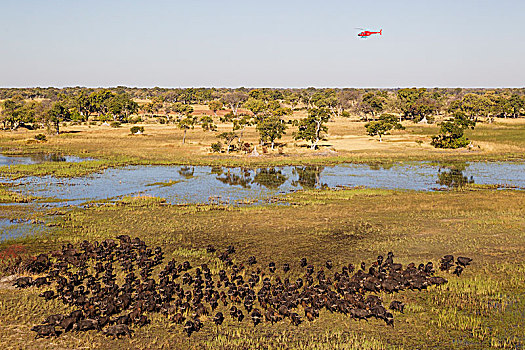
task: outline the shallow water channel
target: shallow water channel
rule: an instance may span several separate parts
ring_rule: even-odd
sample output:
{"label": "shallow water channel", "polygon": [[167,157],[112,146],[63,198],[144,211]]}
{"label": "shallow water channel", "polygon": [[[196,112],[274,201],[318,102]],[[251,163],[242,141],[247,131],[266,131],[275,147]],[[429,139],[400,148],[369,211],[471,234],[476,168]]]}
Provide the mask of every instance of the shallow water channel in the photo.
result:
{"label": "shallow water channel", "polygon": [[346,186],[350,187],[361,186],[371,188],[432,191],[463,186],[472,183],[525,189],[525,163],[487,162],[476,162],[457,164],[452,167],[422,162],[400,163],[388,166],[375,166],[363,164],[343,164],[332,166],[298,166],[266,167],[254,169],[199,166],[133,166],[109,169],[89,176],[74,178],[56,178],[51,176],[37,177],[28,177],[16,180],[0,179],[14,185],[13,190],[28,195],[52,198],[59,201],[52,205],[76,205],[95,200],[115,199],[125,196],[147,195],[165,198],[170,203],[198,203],[217,202],[235,204],[261,203],[276,195],[303,189]]}
{"label": "shallow water channel", "polygon": [[0,153],[0,166],[6,166],[23,164],[24,165],[31,164],[35,164],[47,162],[79,162],[88,160],[92,160],[92,158],[82,158],[74,156],[56,154],[54,153],[38,153],[25,156],[7,156]]}
{"label": "shallow water channel", "polygon": [[28,235],[34,235],[42,233],[49,228],[41,223],[33,223],[29,220],[18,220],[12,219],[0,218],[0,242],[4,240],[21,237]]}

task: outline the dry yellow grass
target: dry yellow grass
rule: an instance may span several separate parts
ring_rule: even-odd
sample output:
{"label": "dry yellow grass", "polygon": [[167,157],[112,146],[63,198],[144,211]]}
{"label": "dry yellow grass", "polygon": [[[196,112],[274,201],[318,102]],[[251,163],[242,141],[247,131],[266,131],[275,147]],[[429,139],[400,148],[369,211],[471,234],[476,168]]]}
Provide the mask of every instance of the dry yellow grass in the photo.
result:
{"label": "dry yellow grass", "polygon": [[[216,134],[232,130],[232,123],[218,123],[218,133],[204,131],[198,126],[188,131],[186,144],[182,144],[183,131],[172,124],[166,125],[158,124],[155,119],[148,118],[146,122],[137,125],[145,127],[144,135],[130,135],[129,129],[132,125],[124,124],[119,128],[101,125],[69,125],[62,127],[63,134],[57,135],[48,135],[48,143],[39,143],[28,141],[43,130],[29,131],[25,129],[14,131],[0,131],[0,147],[9,152],[59,152],[105,158],[126,157],[144,161],[174,163],[190,160],[213,163],[218,159],[225,158],[242,163],[260,163],[280,161],[286,163],[315,158],[338,157],[343,161],[431,160],[469,160],[522,158],[525,153],[525,119],[504,119],[492,124],[479,124],[475,130],[468,132],[468,137],[474,141],[472,149],[448,150],[435,149],[430,144],[431,136],[438,132],[438,125],[422,125],[404,121],[406,130],[393,132],[393,134],[385,136],[383,142],[367,135],[364,126],[365,122],[357,121],[356,117],[350,118],[336,118],[327,124],[328,128],[327,140],[320,143],[320,149],[316,151],[310,150],[305,142],[294,140],[292,135],[295,127],[289,125],[285,136],[277,142],[279,147],[255,159],[239,153],[217,155],[210,152],[210,145],[218,141]],[[259,145],[259,136],[254,126],[250,126],[243,132],[243,141]],[[196,114],[211,113],[206,106],[195,106]],[[298,119],[305,116],[306,111],[296,111],[290,119]],[[258,150],[262,155],[262,149],[258,146]]]}

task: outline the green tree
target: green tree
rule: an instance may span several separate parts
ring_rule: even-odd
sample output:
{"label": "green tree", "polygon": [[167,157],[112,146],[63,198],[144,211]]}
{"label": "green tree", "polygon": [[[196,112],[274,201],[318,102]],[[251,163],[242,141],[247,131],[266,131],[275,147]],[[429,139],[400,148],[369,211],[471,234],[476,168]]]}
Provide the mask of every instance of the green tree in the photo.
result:
{"label": "green tree", "polygon": [[243,142],[242,141],[243,134],[246,128],[247,127],[253,125],[253,119],[251,116],[244,114],[240,114],[238,117],[233,120],[233,131],[240,130],[239,143]]}
{"label": "green tree", "polygon": [[243,106],[254,114],[255,118],[256,118],[260,115],[267,110],[267,106],[264,100],[251,97],[244,103],[244,105]]}
{"label": "green tree", "polygon": [[197,118],[193,116],[187,115],[185,118],[181,119],[178,123],[178,127],[183,130],[183,142],[181,143],[185,144],[186,136],[188,130],[193,129],[194,129],[195,125],[197,122]]}
{"label": "green tree", "polygon": [[217,116],[217,111],[222,109],[223,107],[223,103],[219,100],[213,100],[208,103],[208,107],[212,112],[213,110],[214,115]]}
{"label": "green tree", "polygon": [[172,105],[172,111],[177,114],[177,115],[179,118],[184,115],[189,116],[194,110],[192,106],[177,102]]}
{"label": "green tree", "polygon": [[295,108],[300,101],[300,96],[296,93],[293,91],[288,91],[284,97],[284,99],[285,103],[289,105],[292,110],[295,109]]}
{"label": "green tree", "polygon": [[138,104],[134,101],[126,94],[121,94],[117,95],[114,95],[107,99],[106,99],[104,103],[107,107],[107,112],[112,116],[114,120],[128,120],[132,113],[137,113],[138,109]]}
{"label": "green tree", "polygon": [[399,130],[404,128],[398,121],[396,116],[389,114],[384,114],[380,116],[379,121],[373,121],[365,124],[366,132],[371,136],[379,136],[379,141],[382,142],[382,136],[389,134],[390,131],[394,129]]}
{"label": "green tree", "polygon": [[8,124],[11,130],[16,130],[23,120],[25,116],[25,109],[24,111],[25,102],[21,96],[19,96],[14,98],[3,101],[1,106],[2,106],[1,114],[5,129]]}
{"label": "green tree", "polygon": [[282,119],[278,116],[267,116],[258,122],[256,128],[260,135],[261,142],[270,142],[272,151],[274,148],[275,140],[280,139],[285,133],[286,125]]}
{"label": "green tree", "polygon": [[399,102],[397,106],[401,111],[406,119],[410,119],[416,122],[428,117],[437,110],[438,104],[428,92],[425,88],[406,88],[404,89],[400,89],[397,94],[397,98]]}
{"label": "green tree", "polygon": [[290,108],[284,107],[277,101],[269,101],[267,104],[267,109],[265,113],[266,115],[270,115],[276,117],[280,117],[290,115],[294,114],[293,113],[293,112]]}
{"label": "green tree", "polygon": [[491,113],[492,109],[492,101],[487,97],[472,93],[467,93],[461,100],[457,100],[452,103],[449,108],[449,112],[454,114],[458,112],[465,114],[468,117],[473,119],[479,116],[487,116]]}
{"label": "green tree", "polygon": [[372,114],[373,118],[379,113],[383,112],[384,106],[384,98],[377,94],[373,92],[369,92],[364,94],[360,105],[360,109],[364,114],[367,121],[368,119],[368,114]]}
{"label": "green tree", "polygon": [[309,108],[311,107],[312,100],[314,96],[317,92],[316,88],[312,87],[307,87],[309,88],[303,89],[301,90],[300,94],[300,98],[303,103]]}
{"label": "green tree", "polygon": [[298,131],[293,134],[295,140],[304,140],[311,143],[311,148],[314,149],[316,148],[319,141],[324,139],[322,133],[326,133],[328,129],[325,124],[329,121],[330,117],[329,112],[326,108],[313,108],[309,110],[307,117],[300,120],[298,124]]}
{"label": "green tree", "polygon": [[213,118],[211,116],[207,115],[200,117],[200,122],[201,126],[204,131],[215,131],[217,130],[217,126],[214,122]]}
{"label": "green tree", "polygon": [[88,104],[91,113],[96,113],[100,116],[102,114],[106,115],[108,112],[108,106],[106,101],[115,95],[108,89],[104,89],[95,91],[90,94]]}
{"label": "green tree", "polygon": [[457,112],[452,120],[448,120],[441,123],[440,128],[440,133],[432,138],[431,145],[437,148],[450,148],[455,149],[468,146],[470,142],[464,135],[464,131],[469,128],[474,129],[476,122],[470,118],[469,118],[462,112]]}
{"label": "green tree", "polygon": [[62,102],[55,102],[47,112],[47,121],[55,127],[56,134],[59,134],[60,130],[60,123],[69,120],[71,115],[70,111],[64,106]]}
{"label": "green tree", "polygon": [[224,132],[216,136],[219,138],[224,140],[227,145],[227,153],[229,154],[231,146],[231,143],[238,137],[236,133],[232,131],[228,132]]}
{"label": "green tree", "polygon": [[508,115],[512,113],[512,110],[508,99],[504,96],[500,95],[496,95],[491,98],[492,102],[492,108],[493,112],[496,117],[500,117],[502,116],[506,118],[507,116]]}
{"label": "green tree", "polygon": [[512,94],[508,100],[509,109],[511,110],[511,114],[512,114],[514,118],[516,118],[520,115],[521,111],[521,110],[525,109],[525,98],[517,94]]}
{"label": "green tree", "polygon": [[89,95],[87,91],[83,90],[74,98],[74,106],[79,114],[82,116],[82,121],[87,121],[91,112],[93,108],[91,105],[92,100],[91,100]]}

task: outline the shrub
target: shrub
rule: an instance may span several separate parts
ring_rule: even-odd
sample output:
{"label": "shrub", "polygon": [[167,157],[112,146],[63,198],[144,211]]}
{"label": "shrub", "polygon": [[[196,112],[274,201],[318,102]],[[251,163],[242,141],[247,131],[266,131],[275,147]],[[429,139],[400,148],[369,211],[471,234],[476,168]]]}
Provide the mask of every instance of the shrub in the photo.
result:
{"label": "shrub", "polygon": [[131,134],[142,134],[144,131],[144,127],[140,126],[134,126],[130,128],[130,130]]}
{"label": "shrub", "polygon": [[229,112],[224,115],[225,116],[220,117],[220,121],[223,122],[231,122],[235,117],[235,115],[231,112]]}
{"label": "shrub", "polygon": [[103,114],[99,116],[97,120],[104,122],[106,121],[106,122],[110,120],[111,119],[109,115],[105,115]]}
{"label": "shrub", "polygon": [[437,148],[446,148],[455,149],[468,146],[470,142],[464,135],[464,131],[468,128],[474,129],[475,125],[475,121],[471,120],[461,113],[457,113],[454,118],[454,119],[443,122],[440,127],[440,133],[432,138],[431,145]]}
{"label": "shrub", "polygon": [[222,150],[222,146],[223,146],[221,142],[211,143],[211,148],[212,152],[220,153]]}
{"label": "shrub", "polygon": [[135,116],[137,117],[129,117],[128,120],[129,123],[134,124],[138,123],[142,121],[142,118],[139,116]]}
{"label": "shrub", "polygon": [[469,145],[470,141],[464,136],[459,137],[459,138],[452,135],[444,135],[440,134],[433,137],[431,143],[431,145],[437,148],[443,148],[454,149],[466,147]]}
{"label": "shrub", "polygon": [[39,141],[45,141],[43,142],[47,141],[47,139],[45,135],[41,133],[39,134],[37,134],[34,138]]}
{"label": "shrub", "polygon": [[110,126],[114,128],[117,128],[121,126],[121,123],[117,121],[114,121],[110,123]]}
{"label": "shrub", "polygon": [[75,112],[71,113],[71,117],[70,117],[72,121],[76,122],[80,122],[85,120],[85,117],[82,115],[77,112],[79,111],[73,111]]}

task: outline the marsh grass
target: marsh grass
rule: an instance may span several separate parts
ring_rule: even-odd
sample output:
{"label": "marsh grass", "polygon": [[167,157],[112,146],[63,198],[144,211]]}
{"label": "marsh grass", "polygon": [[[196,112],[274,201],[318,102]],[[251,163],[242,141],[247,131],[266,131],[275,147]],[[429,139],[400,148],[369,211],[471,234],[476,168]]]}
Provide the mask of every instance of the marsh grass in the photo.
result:
{"label": "marsh grass", "polygon": [[290,331],[284,331],[281,333],[262,336],[256,338],[250,337],[250,330],[234,330],[220,334],[212,340],[204,343],[204,347],[208,349],[229,349],[233,348],[246,349],[291,349],[304,350],[308,349],[321,350],[349,350],[353,349],[360,350],[377,350],[391,348],[379,341],[370,337],[356,334],[352,332],[337,331],[316,335],[307,335],[302,338],[297,338],[295,333]]}
{"label": "marsh grass", "polygon": [[170,180],[166,182],[156,182],[145,185],[147,186],[151,186],[168,187],[177,184],[183,181],[179,180],[175,181],[174,180]]}
{"label": "marsh grass", "polygon": [[75,162],[47,162],[35,164],[20,164],[0,167],[0,175],[14,179],[15,179],[27,176],[44,176],[49,175],[57,177],[76,177],[83,176],[112,167],[124,166],[133,162],[130,160],[89,160],[91,161]]}
{"label": "marsh grass", "polygon": [[53,216],[57,226],[54,231],[40,237],[28,237],[0,243],[0,251],[13,244],[22,244],[32,253],[56,249],[66,242],[77,243],[83,240],[101,240],[123,234],[140,237],[151,245],[159,245],[164,248],[167,260],[189,261],[195,266],[207,262],[214,273],[223,267],[214,254],[206,253],[205,246],[211,244],[222,250],[231,243],[236,247],[235,261],[245,263],[250,255],[256,255],[259,266],[263,267],[273,260],[279,268],[285,261],[291,264],[290,281],[302,275],[297,262],[303,256],[318,267],[330,258],[336,270],[351,262],[356,266],[362,261],[370,262],[380,255],[393,250],[396,260],[402,263],[434,261],[435,267],[443,254],[465,255],[475,259],[459,278],[445,272],[436,273],[450,280],[448,284],[421,292],[406,291],[391,295],[384,293],[379,294],[386,306],[393,300],[403,301],[407,305],[404,314],[396,313],[394,329],[376,320],[356,322],[344,316],[323,311],[318,320],[295,327],[286,322],[254,328],[250,322],[238,323],[229,319],[218,329],[208,321],[202,331],[187,339],[180,326],[173,325],[161,315],[153,316],[152,324],[136,330],[134,337],[117,340],[107,339],[97,333],[67,334],[56,339],[35,339],[29,328],[45,316],[59,311],[62,306],[54,303],[43,303],[37,296],[41,291],[35,288],[22,291],[0,288],[0,337],[15,347],[35,348],[76,348],[88,344],[93,348],[130,348],[147,349],[164,347],[205,349],[272,348],[306,349],[459,348],[519,348],[525,341],[523,278],[525,271],[525,199],[521,191],[496,191],[486,190],[431,193],[359,189],[301,191],[285,196],[292,205],[271,205],[251,207],[235,207],[219,205],[163,205],[161,199],[147,198],[131,198],[115,203],[83,209],[79,208],[63,209],[63,215]]}
{"label": "marsh grass", "polygon": [[0,203],[27,203],[31,201],[36,199],[38,197],[30,196],[26,196],[15,192],[8,189],[4,187],[0,186]]}
{"label": "marsh grass", "polygon": [[150,206],[154,206],[162,204],[166,202],[165,198],[161,198],[150,196],[125,196],[115,203],[118,205],[145,206],[147,207]]}

